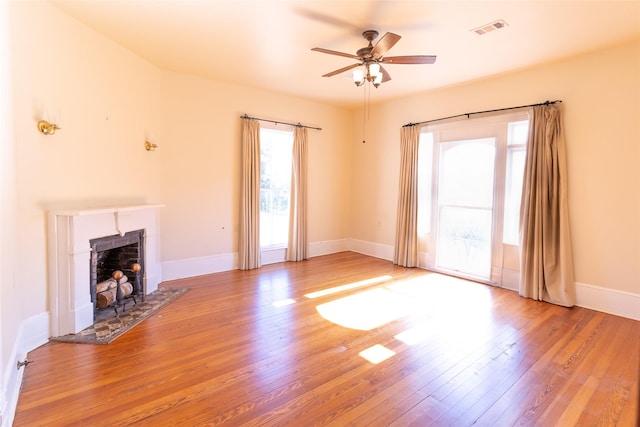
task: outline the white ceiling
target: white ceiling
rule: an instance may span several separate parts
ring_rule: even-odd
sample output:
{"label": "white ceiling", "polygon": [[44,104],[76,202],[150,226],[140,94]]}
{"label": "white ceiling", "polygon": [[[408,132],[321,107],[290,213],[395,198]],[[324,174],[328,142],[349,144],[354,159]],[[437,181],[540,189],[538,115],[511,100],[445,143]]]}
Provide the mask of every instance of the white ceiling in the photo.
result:
{"label": "white ceiling", "polygon": [[[372,102],[481,78],[593,50],[640,37],[640,1],[551,1],[455,1],[405,0],[387,1],[359,0],[199,0],[49,0],[61,9],[161,68],[305,97],[348,107],[362,103],[364,88],[351,84],[349,72],[329,78],[320,76],[353,63],[352,59],[310,51],[314,46],[353,54],[368,43],[361,36],[362,31],[369,29],[399,34],[403,37],[386,55],[438,55],[434,65],[385,65],[393,79],[370,91]],[[470,30],[499,19],[506,20],[508,27],[479,36]]]}

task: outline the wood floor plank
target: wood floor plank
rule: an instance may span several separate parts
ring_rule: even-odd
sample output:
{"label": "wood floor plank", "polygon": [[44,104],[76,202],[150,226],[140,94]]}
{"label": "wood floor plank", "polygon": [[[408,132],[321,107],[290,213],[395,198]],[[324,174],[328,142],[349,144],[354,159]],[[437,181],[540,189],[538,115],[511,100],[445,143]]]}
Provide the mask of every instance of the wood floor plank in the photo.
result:
{"label": "wood floor plank", "polygon": [[[231,271],[165,283],[161,286],[186,287],[190,290],[108,346],[49,342],[27,355],[34,362],[26,368],[15,418],[14,426],[211,426],[220,424],[253,426],[512,425],[636,425],[638,398],[640,322],[576,307],[570,309],[521,298],[514,292],[415,269],[400,268],[386,261],[351,252],[345,252],[294,263],[271,264],[252,271]],[[359,352],[375,346],[383,346],[395,355],[376,364],[365,360]],[[384,318],[371,326],[357,330],[343,325]],[[335,292],[309,299],[309,294],[338,288]],[[382,301],[364,296],[383,295]],[[390,276],[370,283],[362,281]],[[334,323],[322,313],[343,324]],[[277,304],[288,299],[289,305]]]}

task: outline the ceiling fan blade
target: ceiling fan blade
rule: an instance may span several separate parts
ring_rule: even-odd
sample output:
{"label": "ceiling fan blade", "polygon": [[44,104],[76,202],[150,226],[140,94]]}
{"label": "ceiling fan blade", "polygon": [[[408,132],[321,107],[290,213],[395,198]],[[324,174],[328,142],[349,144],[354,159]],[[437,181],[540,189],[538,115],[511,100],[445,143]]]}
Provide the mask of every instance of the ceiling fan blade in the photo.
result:
{"label": "ceiling fan blade", "polygon": [[377,59],[381,57],[392,47],[400,40],[401,36],[393,33],[387,32],[377,43],[370,52],[372,57]]}
{"label": "ceiling fan blade", "polygon": [[310,50],[334,55],[346,57],[358,60],[362,59],[361,58],[355,55],[336,51],[326,49],[322,48],[317,48],[317,47]]}
{"label": "ceiling fan blade", "polygon": [[381,82],[383,83],[388,81],[392,79],[391,78],[388,72],[381,66],[380,69],[381,74],[382,72],[383,77]]}
{"label": "ceiling fan blade", "polygon": [[359,35],[361,27],[354,24],[345,20],[326,14],[294,6],[293,9],[295,12],[307,18],[323,23],[331,25],[338,27],[345,28],[356,31],[355,35]]}
{"label": "ceiling fan blade", "polygon": [[436,55],[414,55],[412,56],[402,56],[388,57],[384,57],[380,62],[384,63],[393,64],[433,64],[436,60]]}
{"label": "ceiling fan blade", "polygon": [[323,75],[322,77],[331,77],[335,75],[339,74],[357,67],[363,64],[359,63],[356,63],[358,64],[353,64],[331,72]]}

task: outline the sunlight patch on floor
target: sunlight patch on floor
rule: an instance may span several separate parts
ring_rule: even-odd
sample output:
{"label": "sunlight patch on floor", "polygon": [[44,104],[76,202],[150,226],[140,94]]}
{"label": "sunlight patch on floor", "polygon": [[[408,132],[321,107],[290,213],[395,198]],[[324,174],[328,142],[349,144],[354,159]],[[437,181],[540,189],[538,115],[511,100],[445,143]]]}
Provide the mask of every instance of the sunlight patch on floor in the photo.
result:
{"label": "sunlight patch on floor", "polygon": [[385,275],[361,281],[343,285],[319,291],[306,294],[304,296],[311,299],[333,294],[353,289],[360,287],[381,283],[392,279],[392,276]]}
{"label": "sunlight patch on floor", "polygon": [[[481,338],[486,332],[490,319],[491,294],[487,286],[465,280],[434,273],[414,278],[383,283],[373,289],[366,290],[316,306],[316,310],[324,319],[341,326],[352,329],[367,331],[404,317],[413,316],[424,318],[438,319],[440,332],[469,336],[473,338]],[[424,339],[429,331],[424,327],[415,327],[396,337],[399,341],[417,343]],[[371,283],[380,277],[365,282]]]}
{"label": "sunlight patch on floor", "polygon": [[317,310],[322,317],[338,325],[352,329],[367,331],[408,315],[414,307],[411,300],[404,296],[384,288],[376,288],[345,297],[316,306]]}
{"label": "sunlight patch on floor", "polygon": [[408,345],[414,345],[420,342],[424,341],[429,337],[432,327],[427,324],[420,324],[413,327],[394,336],[394,338]]}
{"label": "sunlight patch on floor", "polygon": [[293,299],[285,299],[283,300],[275,301],[273,304],[274,307],[281,307],[289,305],[296,303],[297,302]]}
{"label": "sunlight patch on floor", "polygon": [[359,355],[371,363],[377,364],[395,355],[396,353],[389,349],[379,344],[373,346],[360,352]]}

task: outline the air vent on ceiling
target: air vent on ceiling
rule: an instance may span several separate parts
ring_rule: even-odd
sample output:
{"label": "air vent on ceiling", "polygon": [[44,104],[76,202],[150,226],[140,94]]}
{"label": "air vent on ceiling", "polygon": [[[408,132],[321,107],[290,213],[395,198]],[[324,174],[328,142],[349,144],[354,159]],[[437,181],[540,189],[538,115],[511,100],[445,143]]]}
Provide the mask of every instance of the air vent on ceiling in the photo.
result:
{"label": "air vent on ceiling", "polygon": [[474,32],[478,35],[482,35],[492,31],[497,30],[504,28],[509,25],[502,19],[489,23],[471,30],[470,31]]}

